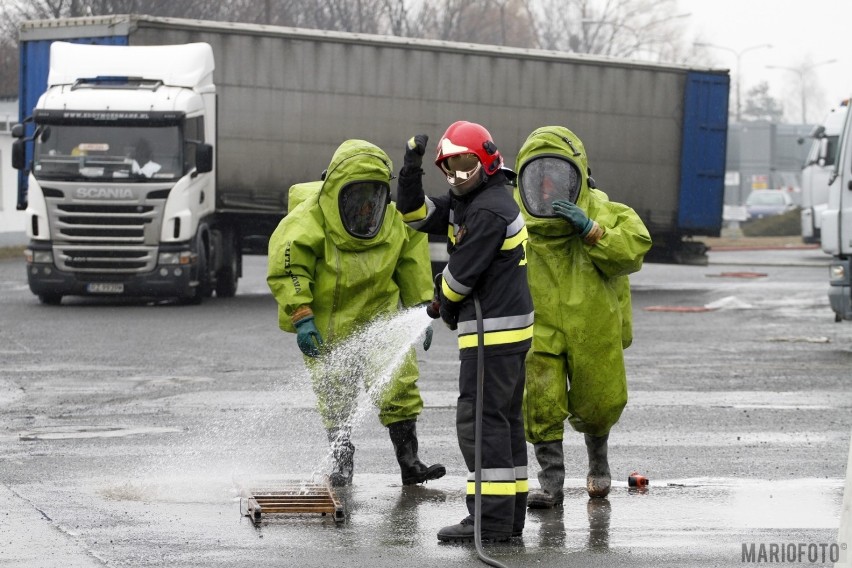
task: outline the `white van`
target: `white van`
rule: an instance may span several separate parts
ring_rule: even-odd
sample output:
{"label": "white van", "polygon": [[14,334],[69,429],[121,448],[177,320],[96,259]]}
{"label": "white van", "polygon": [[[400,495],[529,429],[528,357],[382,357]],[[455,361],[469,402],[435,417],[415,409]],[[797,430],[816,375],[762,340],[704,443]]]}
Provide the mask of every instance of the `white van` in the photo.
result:
{"label": "white van", "polygon": [[821,239],[822,213],[827,208],[829,190],[828,181],[834,169],[838,147],[838,141],[847,112],[848,100],[842,102],[840,106],[831,110],[820,124],[814,128],[810,135],[812,142],[807,158],[802,170],[802,195],[801,226],[802,238],[805,243],[819,243]]}

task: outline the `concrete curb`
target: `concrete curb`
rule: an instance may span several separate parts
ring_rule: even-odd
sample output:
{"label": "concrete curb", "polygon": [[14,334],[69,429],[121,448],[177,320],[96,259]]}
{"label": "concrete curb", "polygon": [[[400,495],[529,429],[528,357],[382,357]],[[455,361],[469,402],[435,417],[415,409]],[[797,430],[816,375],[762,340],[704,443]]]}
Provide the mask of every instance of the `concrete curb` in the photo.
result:
{"label": "concrete curb", "polygon": [[751,245],[749,246],[711,246],[707,248],[709,252],[755,251],[756,250],[815,250],[821,248],[816,245],[796,245],[792,246],[776,245]]}

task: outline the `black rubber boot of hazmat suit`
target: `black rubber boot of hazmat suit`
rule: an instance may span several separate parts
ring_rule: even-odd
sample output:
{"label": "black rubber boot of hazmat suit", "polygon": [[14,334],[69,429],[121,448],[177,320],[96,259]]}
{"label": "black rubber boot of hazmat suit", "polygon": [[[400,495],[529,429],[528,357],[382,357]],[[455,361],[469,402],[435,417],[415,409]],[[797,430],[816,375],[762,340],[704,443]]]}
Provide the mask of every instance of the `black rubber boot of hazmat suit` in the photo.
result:
{"label": "black rubber boot of hazmat suit", "polygon": [[341,487],[351,485],[354,473],[354,456],[355,448],[350,439],[350,431],[347,429],[339,429],[335,428],[327,430],[328,439],[332,446],[332,455],[333,459],[332,470],[329,476],[332,487]]}
{"label": "black rubber boot of hazmat suit", "polygon": [[587,477],[587,490],[590,497],[605,497],[609,494],[611,485],[611,477],[607,457],[607,448],[608,434],[600,437],[596,437],[584,434],[589,462],[589,469]]}
{"label": "black rubber boot of hazmat suit", "polygon": [[406,420],[393,423],[388,426],[389,433],[401,471],[402,485],[409,485],[417,484],[443,477],[447,471],[442,464],[436,464],[429,466],[421,462],[418,456],[418,442],[416,432],[416,420]]}
{"label": "black rubber boot of hazmat suit", "polygon": [[541,470],[538,475],[539,482],[541,489],[536,491],[530,491],[527,506],[533,509],[549,509],[563,505],[564,499],[563,489],[565,478],[563,443],[561,439],[557,441],[547,442],[534,444],[534,451]]}

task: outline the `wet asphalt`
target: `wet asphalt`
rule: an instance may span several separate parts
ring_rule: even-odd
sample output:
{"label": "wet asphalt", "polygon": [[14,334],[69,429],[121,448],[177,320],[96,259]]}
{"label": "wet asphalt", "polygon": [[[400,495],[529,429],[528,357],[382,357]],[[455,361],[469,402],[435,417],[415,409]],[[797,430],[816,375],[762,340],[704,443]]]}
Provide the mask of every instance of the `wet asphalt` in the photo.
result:
{"label": "wet asphalt", "polygon": [[[336,494],[345,510],[344,523],[319,514],[264,516],[258,526],[242,514],[242,491],[301,482],[322,471],[327,445],[294,336],[278,331],[275,304],[264,283],[266,257],[247,257],[237,298],[210,300],[196,307],[161,302],[68,298],[58,307],[42,306],[27,289],[23,261],[0,261],[0,567],[164,566],[219,567],[245,565],[327,567],[483,566],[471,545],[439,545],[436,530],[464,518],[464,469],[454,431],[458,363],[453,334],[438,324],[431,350],[418,349],[425,409],[418,423],[422,459],[447,465],[448,476],[423,486],[402,487],[389,438],[371,410],[355,429],[356,467],[354,485]],[[566,501],[562,510],[530,511],[522,540],[486,546],[487,553],[507,566],[740,566],[760,562],[759,551],[797,551],[792,563],[831,566],[834,553],[845,558],[849,535],[838,535],[852,424],[852,322],[835,323],[826,297],[828,258],[817,249],[711,251],[708,266],[647,265],[632,278],[635,343],[626,351],[630,402],[609,440],[614,489],[607,500],[589,500],[584,491],[585,451],[579,433],[566,436]],[[629,489],[626,477],[636,470],[651,480],[644,490]]]}

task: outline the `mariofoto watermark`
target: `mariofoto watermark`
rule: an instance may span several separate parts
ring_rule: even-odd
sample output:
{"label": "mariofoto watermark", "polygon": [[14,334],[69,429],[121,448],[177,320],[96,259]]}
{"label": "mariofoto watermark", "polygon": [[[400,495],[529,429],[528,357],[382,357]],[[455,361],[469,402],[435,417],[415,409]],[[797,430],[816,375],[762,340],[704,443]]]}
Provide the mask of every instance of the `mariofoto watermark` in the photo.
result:
{"label": "mariofoto watermark", "polygon": [[821,564],[833,564],[846,559],[847,543],[811,543],[799,542],[777,543],[744,543],[742,545],[742,563],[766,563]]}

